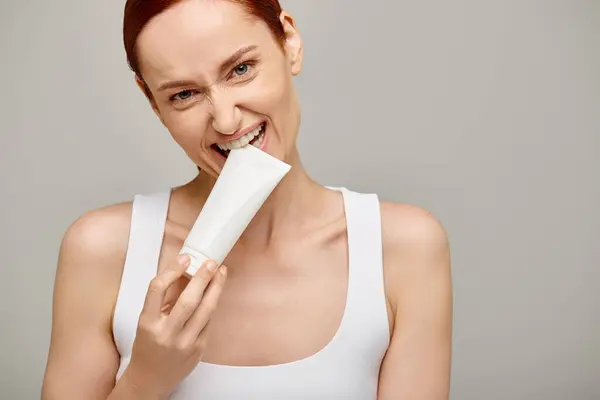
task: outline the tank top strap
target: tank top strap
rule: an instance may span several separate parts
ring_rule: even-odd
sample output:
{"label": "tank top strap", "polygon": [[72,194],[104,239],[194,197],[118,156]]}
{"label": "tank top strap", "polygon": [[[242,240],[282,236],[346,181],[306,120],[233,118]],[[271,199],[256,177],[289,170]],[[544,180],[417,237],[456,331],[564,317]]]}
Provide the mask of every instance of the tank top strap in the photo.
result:
{"label": "tank top strap", "polygon": [[143,195],[139,194],[134,196],[132,208],[130,231],[127,252],[124,265],[119,292],[116,303],[113,322],[113,332],[115,341],[121,357],[129,357],[131,352],[137,328],[137,322],[143,307],[149,284],[157,273],[159,258],[163,240],[166,221],[170,198],[170,191]]}
{"label": "tank top strap", "polygon": [[383,255],[380,204],[377,194],[365,193],[360,193],[341,188],[344,198],[346,217],[348,241],[349,276],[347,302],[342,335],[345,341],[359,341],[365,338],[379,338],[373,341],[387,347],[389,340],[389,327],[383,269]]}

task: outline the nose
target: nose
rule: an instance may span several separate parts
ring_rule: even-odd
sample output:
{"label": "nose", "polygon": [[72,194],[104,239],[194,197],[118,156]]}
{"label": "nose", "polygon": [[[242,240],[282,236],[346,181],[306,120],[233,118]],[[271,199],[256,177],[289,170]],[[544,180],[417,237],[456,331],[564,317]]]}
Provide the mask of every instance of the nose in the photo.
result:
{"label": "nose", "polygon": [[213,91],[211,98],[211,107],[212,125],[216,132],[226,135],[231,135],[241,128],[240,126],[242,118],[241,112],[232,98],[227,96],[227,93],[214,93]]}

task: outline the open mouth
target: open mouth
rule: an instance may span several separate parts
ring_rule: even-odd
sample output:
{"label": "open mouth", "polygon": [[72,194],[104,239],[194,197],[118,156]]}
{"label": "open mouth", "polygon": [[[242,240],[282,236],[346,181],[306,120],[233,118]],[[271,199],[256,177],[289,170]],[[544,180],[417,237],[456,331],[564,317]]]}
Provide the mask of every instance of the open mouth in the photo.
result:
{"label": "open mouth", "polygon": [[252,145],[258,148],[262,145],[264,139],[266,127],[266,122],[260,125],[252,131],[241,137],[235,140],[226,143],[218,144],[213,144],[211,147],[220,154],[224,157],[227,158],[231,150],[244,147],[248,145]]}

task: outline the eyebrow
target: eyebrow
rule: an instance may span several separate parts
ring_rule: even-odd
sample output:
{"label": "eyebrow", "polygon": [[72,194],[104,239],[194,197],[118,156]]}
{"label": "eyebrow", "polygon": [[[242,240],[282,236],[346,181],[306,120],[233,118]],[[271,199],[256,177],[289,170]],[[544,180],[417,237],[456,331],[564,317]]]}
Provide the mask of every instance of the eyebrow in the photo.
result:
{"label": "eyebrow", "polygon": [[[221,64],[219,68],[220,73],[223,74],[224,73],[237,64],[244,55],[255,50],[259,47],[255,45],[251,45],[241,48],[234,53],[223,62]],[[156,90],[161,91],[176,88],[189,86],[197,84],[191,80],[177,80],[164,83]]]}
{"label": "eyebrow", "polygon": [[242,48],[238,50],[225,60],[221,65],[219,69],[220,73],[224,73],[237,64],[244,55],[255,50],[259,47],[255,45],[251,45]]}

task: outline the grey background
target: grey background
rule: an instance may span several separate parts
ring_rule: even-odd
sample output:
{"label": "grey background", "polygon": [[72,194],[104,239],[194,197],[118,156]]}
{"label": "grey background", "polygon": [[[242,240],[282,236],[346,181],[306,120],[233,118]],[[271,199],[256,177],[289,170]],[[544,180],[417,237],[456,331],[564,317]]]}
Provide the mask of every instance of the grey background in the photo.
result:
{"label": "grey background", "polygon": [[[298,83],[304,118],[299,146],[307,168],[321,183],[377,192],[385,199],[418,204],[434,212],[447,228],[452,242],[455,295],[455,320],[452,399],[600,399],[600,316],[598,295],[600,263],[600,2],[591,0],[404,1],[290,0],[282,2],[294,13],[305,39],[306,64]],[[58,248],[63,231],[83,211],[184,182],[195,170],[152,113],[126,66],[121,41],[122,1],[24,0],[0,2],[0,94],[1,247],[2,251],[0,361],[1,399],[38,399],[49,340],[52,287]]]}

